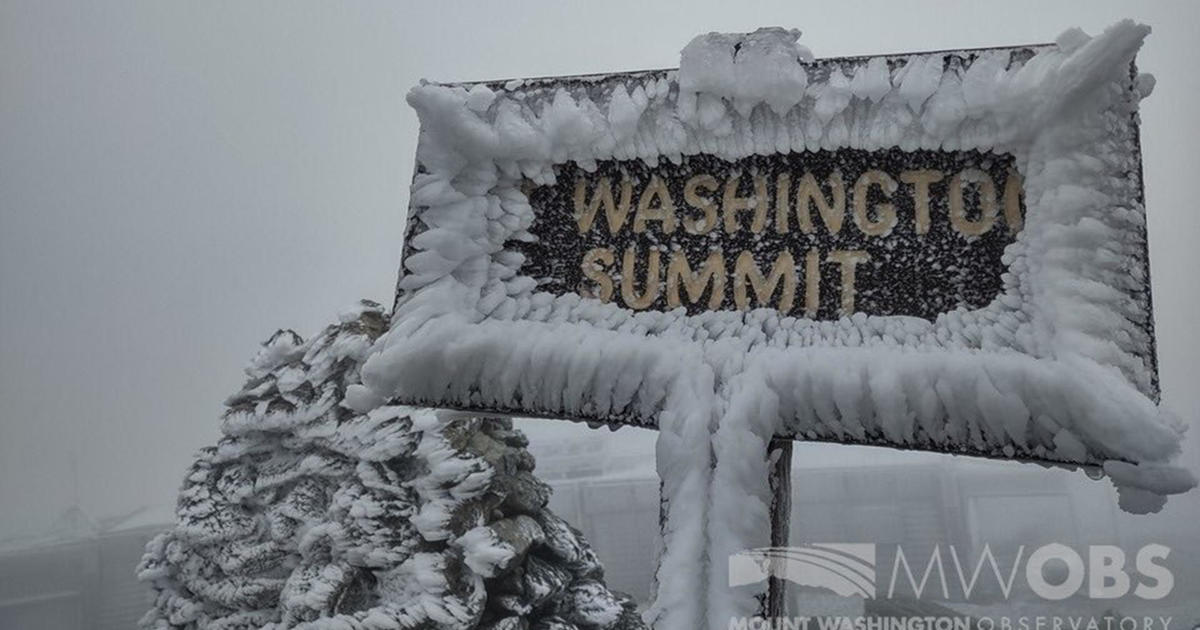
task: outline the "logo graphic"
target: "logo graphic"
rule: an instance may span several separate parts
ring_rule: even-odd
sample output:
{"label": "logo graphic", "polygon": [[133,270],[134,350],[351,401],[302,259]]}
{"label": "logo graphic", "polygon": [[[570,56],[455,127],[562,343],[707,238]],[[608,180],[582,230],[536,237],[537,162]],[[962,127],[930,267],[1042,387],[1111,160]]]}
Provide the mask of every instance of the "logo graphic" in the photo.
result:
{"label": "logo graphic", "polygon": [[1031,595],[1049,602],[1080,596],[1095,600],[1114,600],[1130,595],[1143,600],[1159,600],[1171,594],[1175,584],[1174,574],[1165,564],[1171,548],[1160,544],[1145,544],[1130,557],[1123,549],[1112,545],[1089,545],[1078,550],[1062,543],[1045,544],[1030,551],[1023,545],[1017,546],[1014,553],[997,556],[986,543],[979,553],[962,552],[953,545],[935,545],[926,556],[906,554],[902,546],[885,546],[884,557],[892,557],[890,579],[880,595],[876,594],[877,545],[868,543],[812,543],[793,547],[765,547],[738,552],[729,557],[728,574],[730,587],[759,583],[773,577],[807,587],[826,589],[844,597],[858,596],[867,599],[896,597],[898,586],[901,597],[923,598],[928,595],[944,601],[972,601],[974,596],[987,597],[1002,596],[1004,600]]}
{"label": "logo graphic", "polygon": [[839,595],[874,598],[876,577],[876,552],[874,544],[820,544],[814,543],[800,546],[784,547],[767,547],[748,550],[731,555],[729,559],[729,585],[733,587],[760,582],[770,577],[789,581],[798,585],[828,589]]}

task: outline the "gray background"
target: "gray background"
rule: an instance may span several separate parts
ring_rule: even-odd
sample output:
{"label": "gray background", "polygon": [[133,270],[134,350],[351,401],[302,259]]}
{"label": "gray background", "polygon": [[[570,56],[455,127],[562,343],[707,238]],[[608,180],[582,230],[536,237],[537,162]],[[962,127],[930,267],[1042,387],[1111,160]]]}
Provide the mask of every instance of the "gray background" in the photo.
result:
{"label": "gray background", "polygon": [[[580,73],[676,66],[680,47],[699,32],[751,30],[762,25],[795,26],[818,57],[1049,41],[1072,24],[1094,33],[1121,17],[1134,17],[1155,27],[1138,60],[1159,82],[1143,109],[1146,188],[1164,403],[1194,425],[1200,417],[1200,391],[1195,387],[1200,341],[1193,328],[1200,294],[1194,243],[1200,235],[1195,186],[1200,50],[1195,40],[1200,4],[1189,2],[876,2],[691,3],[685,8],[650,2],[352,3],[221,3],[0,1],[0,540],[44,531],[72,504],[99,518],[146,506],[169,506],[194,449],[216,440],[221,401],[242,383],[241,368],[271,331],[287,326],[309,336],[360,297],[391,304],[418,124],[403,95],[420,79],[464,80]],[[1195,545],[1200,492],[1173,498],[1163,514],[1122,518],[1125,525],[1178,546]],[[805,445],[797,457],[808,465],[951,459],[862,448]],[[1194,435],[1188,442],[1187,462],[1200,466]],[[1071,481],[1094,495],[1096,484],[1076,474]],[[1010,464],[1013,480],[1029,468]]]}

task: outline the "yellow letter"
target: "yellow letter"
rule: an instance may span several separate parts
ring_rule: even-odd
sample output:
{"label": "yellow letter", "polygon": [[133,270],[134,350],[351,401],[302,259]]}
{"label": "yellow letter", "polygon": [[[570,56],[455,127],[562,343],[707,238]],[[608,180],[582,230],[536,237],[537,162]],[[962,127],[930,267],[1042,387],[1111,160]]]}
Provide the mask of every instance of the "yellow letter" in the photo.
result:
{"label": "yellow letter", "polygon": [[[844,185],[840,172],[835,171],[829,176],[828,181],[831,192],[831,199],[827,199],[821,191],[813,175],[806,172],[801,178],[797,188],[796,212],[801,232],[811,234],[814,228],[811,217],[811,206],[814,202],[826,228],[832,234],[836,235],[841,229],[845,213],[845,196]],[[789,219],[789,209],[786,196],[777,202],[776,227],[778,232],[786,233],[790,230]],[[784,173],[780,178],[780,195],[784,195],[783,188]]]}
{"label": "yellow letter", "polygon": [[815,318],[819,309],[820,284],[819,253],[814,247],[807,252],[805,260],[805,318]]}
{"label": "yellow letter", "polygon": [[606,177],[601,178],[590,202],[586,200],[586,180],[583,176],[576,180],[574,195],[575,217],[581,234],[590,231],[593,225],[596,213],[600,205],[604,204],[610,234],[616,234],[624,224],[631,205],[632,189],[632,182],[626,178],[622,182],[621,197],[619,205],[614,203],[610,179]]}
{"label": "yellow letter", "polygon": [[[994,183],[988,174],[978,169],[966,169],[951,178],[949,189],[949,211],[951,224],[954,229],[964,236],[978,236],[984,234],[993,226],[997,213]],[[974,220],[968,219],[964,203],[963,182],[979,184],[980,217]]]}
{"label": "yellow letter", "polygon": [[790,313],[793,305],[797,280],[794,260],[790,252],[785,250],[779,254],[768,278],[764,278],[750,251],[743,251],[736,260],[734,278],[734,303],[739,310],[749,310],[749,302],[747,292],[747,280],[752,286],[758,306],[769,306],[769,301],[782,279],[783,285],[782,293],[776,309],[783,313]]}
{"label": "yellow letter", "polygon": [[685,183],[684,192],[684,199],[687,204],[704,211],[704,219],[695,219],[685,216],[682,220],[685,230],[692,234],[706,234],[716,227],[718,222],[717,205],[714,201],[697,193],[697,189],[701,188],[715,192],[720,186],[715,178],[707,174],[701,174],[692,177]]}
{"label": "yellow letter", "polygon": [[913,185],[914,189],[915,223],[915,234],[925,234],[929,231],[931,222],[929,201],[930,185],[941,181],[945,177],[940,171],[924,169],[922,170],[904,171],[900,173],[900,180],[905,183]]}
{"label": "yellow letter", "polygon": [[1020,207],[1023,182],[1021,175],[1014,169],[1009,169],[1004,190],[1004,214],[1010,233],[1015,234],[1021,231],[1023,227],[1023,218]]}
{"label": "yellow letter", "polygon": [[700,300],[706,288],[711,283],[712,287],[708,303],[708,310],[717,310],[724,301],[725,274],[723,254],[719,251],[712,251],[698,272],[692,272],[683,250],[676,250],[672,255],[667,272],[667,300],[669,307],[674,308],[682,305],[679,287],[681,280],[685,288],[689,304],[693,304]]}
{"label": "yellow letter", "polygon": [[894,206],[889,203],[878,204],[874,207],[876,218],[873,222],[868,215],[868,195],[871,185],[879,186],[885,197],[889,198],[899,185],[885,172],[878,170],[869,170],[859,177],[856,183],[854,191],[854,219],[856,224],[865,235],[876,236],[887,234],[895,225],[897,221]]}
{"label": "yellow letter", "polygon": [[855,312],[855,300],[856,294],[855,279],[856,275],[855,269],[858,264],[868,261],[870,257],[867,252],[859,250],[835,250],[828,255],[829,261],[840,264],[841,276],[841,298],[840,311],[843,316],[849,316]]}
{"label": "yellow letter", "polygon": [[735,170],[730,176],[725,185],[723,197],[722,210],[724,214],[724,225],[726,233],[733,233],[739,230],[741,226],[737,216],[739,212],[747,210],[754,210],[751,228],[752,233],[761,233],[765,225],[768,211],[767,184],[765,176],[756,174],[753,177],[755,193],[752,197],[738,197],[738,190],[742,173]]}
{"label": "yellow letter", "polygon": [[649,250],[645,284],[644,290],[641,296],[637,296],[635,285],[636,257],[635,247],[631,245],[625,252],[623,258],[621,293],[626,306],[634,310],[640,310],[648,308],[654,303],[658,296],[660,287],[660,252],[653,248]]}
{"label": "yellow letter", "polygon": [[[675,230],[675,206],[666,185],[659,176],[655,174],[641,196],[632,229],[636,233],[645,232],[645,224],[647,220],[661,220],[663,233],[670,234]],[[656,198],[660,201],[656,206],[650,205]]]}
{"label": "yellow letter", "polygon": [[614,256],[611,250],[607,248],[595,248],[590,250],[585,254],[581,264],[581,269],[584,275],[598,286],[598,293],[585,288],[581,293],[585,297],[594,297],[603,302],[609,302],[613,293],[612,279],[608,274],[607,269],[614,261]]}
{"label": "yellow letter", "polygon": [[775,201],[776,213],[776,228],[779,233],[788,233],[788,216],[791,210],[790,203],[790,197],[791,179],[790,174],[786,172],[782,172],[777,176],[777,181]]}

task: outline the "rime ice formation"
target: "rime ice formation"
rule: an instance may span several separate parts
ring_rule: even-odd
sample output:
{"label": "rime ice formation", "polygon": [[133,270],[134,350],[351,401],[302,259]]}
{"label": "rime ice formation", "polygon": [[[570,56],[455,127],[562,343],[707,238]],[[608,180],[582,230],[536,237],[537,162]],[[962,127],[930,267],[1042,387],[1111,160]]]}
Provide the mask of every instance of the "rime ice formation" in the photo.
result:
{"label": "rime ice formation", "polygon": [[[1153,83],[1148,75],[1132,77],[1129,68],[1149,28],[1125,20],[1093,38],[1073,29],[1048,46],[817,61],[796,43],[797,32],[768,28],[748,35],[701,35],[683,50],[680,70],[475,85],[421,84],[407,98],[422,120],[417,173],[412,186],[409,236],[395,317],[348,396],[364,409],[392,397],[462,406],[655,424],[659,430],[658,462],[667,510],[657,601],[647,616],[662,630],[726,627],[730,616],[755,613],[755,593],[725,588],[727,554],[768,544],[766,447],[772,434],[1077,463],[1100,463],[1122,490],[1122,506],[1143,512],[1161,507],[1161,496],[1194,487],[1195,477],[1170,466],[1185,426],[1157,407],[1151,339],[1142,325],[1150,318],[1140,180],[1133,118]],[[633,312],[572,294],[554,296],[538,291],[538,280],[521,274],[523,255],[505,244],[530,239],[534,215],[522,186],[555,181],[554,165],[572,160],[589,170],[600,160],[680,161],[683,155],[707,154],[728,160],[780,152],[889,148],[997,151],[1012,154],[1025,181],[1026,227],[1005,253],[1004,292],[986,308],[946,312],[934,321],[858,314],[835,321],[813,321],[763,309],[745,312]]]}
{"label": "rime ice formation", "polygon": [[460,629],[619,630],[644,628],[630,600],[605,588],[602,568],[581,534],[545,508],[550,489],[531,474],[534,463],[524,436],[505,420],[477,418],[382,404],[360,414],[342,405],[346,387],[356,383],[362,359],[387,322],[379,306],[365,302],[308,343],[286,330],[271,337],[248,368],[249,382],[228,401],[220,443],[201,451],[188,473],[179,498],[176,527],[150,541],[138,574],[158,591],[154,606],[141,623],[149,629],[234,629],[389,630],[423,628]]}
{"label": "rime ice formation", "polygon": [[804,99],[807,85],[807,72],[802,62],[813,62],[813,54],[805,47],[798,44],[799,31],[776,28],[765,28],[750,34],[711,34],[695,38],[682,50],[678,81],[678,107],[681,118],[707,127],[709,123],[730,124],[728,117],[724,116],[725,102],[731,102],[739,115],[747,118],[759,103],[766,104],[777,116],[784,116]]}

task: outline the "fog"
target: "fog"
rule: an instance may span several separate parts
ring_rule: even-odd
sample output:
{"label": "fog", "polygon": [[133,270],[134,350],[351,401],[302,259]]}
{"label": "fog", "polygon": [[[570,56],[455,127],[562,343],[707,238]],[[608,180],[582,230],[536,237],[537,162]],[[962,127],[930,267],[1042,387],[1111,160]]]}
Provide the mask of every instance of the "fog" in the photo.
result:
{"label": "fog", "polygon": [[[1200,89],[1199,4],[1189,2],[1053,4],[1034,2],[714,3],[679,8],[647,2],[539,3],[215,3],[0,1],[0,540],[44,532],[73,504],[98,519],[171,503],[193,451],[216,440],[222,400],[244,380],[241,370],[262,340],[282,326],[310,336],[360,297],[392,303],[418,125],[403,96],[419,79],[468,80],[674,67],[680,47],[699,32],[751,30],[762,25],[795,26],[818,57],[1051,41],[1064,28],[1077,25],[1092,33],[1125,16],[1154,27],[1138,64],[1158,78],[1156,92],[1143,103],[1143,143],[1155,313],[1164,404],[1194,426],[1200,417],[1197,259],[1200,214],[1194,207]],[[1122,527],[1195,549],[1200,491],[1173,498],[1157,516],[1120,516]],[[801,444],[797,466],[892,462],[951,462],[951,457]],[[1115,493],[1078,473],[1039,471],[1046,476],[1064,475],[1091,500],[1115,502]],[[1200,469],[1200,452],[1192,435],[1184,459]],[[1031,467],[1005,463],[1013,478],[1025,479]]]}

